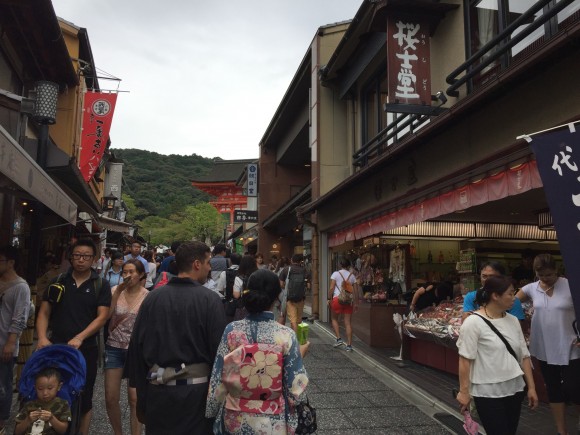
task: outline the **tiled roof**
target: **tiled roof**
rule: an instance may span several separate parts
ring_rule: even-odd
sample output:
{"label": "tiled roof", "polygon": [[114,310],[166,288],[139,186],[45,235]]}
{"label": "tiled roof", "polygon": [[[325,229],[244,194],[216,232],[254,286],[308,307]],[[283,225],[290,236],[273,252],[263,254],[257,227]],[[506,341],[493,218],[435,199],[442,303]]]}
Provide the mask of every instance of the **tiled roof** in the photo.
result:
{"label": "tiled roof", "polygon": [[223,160],[219,159],[214,162],[214,165],[209,173],[191,181],[195,183],[233,182],[236,182],[241,174],[245,169],[248,164],[257,162],[257,159],[229,160]]}

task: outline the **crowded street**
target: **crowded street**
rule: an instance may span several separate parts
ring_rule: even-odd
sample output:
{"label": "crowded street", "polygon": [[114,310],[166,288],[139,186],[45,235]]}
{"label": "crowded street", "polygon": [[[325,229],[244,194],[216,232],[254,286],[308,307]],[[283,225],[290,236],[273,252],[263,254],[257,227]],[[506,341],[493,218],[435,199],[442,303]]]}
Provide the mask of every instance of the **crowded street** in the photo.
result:
{"label": "crowded street", "polygon": [[395,434],[580,435],[580,85],[580,0],[295,0],[288,2],[248,0],[242,4],[175,0],[145,5],[103,0],[89,6],[77,0],[0,0],[0,435],[210,435]]}

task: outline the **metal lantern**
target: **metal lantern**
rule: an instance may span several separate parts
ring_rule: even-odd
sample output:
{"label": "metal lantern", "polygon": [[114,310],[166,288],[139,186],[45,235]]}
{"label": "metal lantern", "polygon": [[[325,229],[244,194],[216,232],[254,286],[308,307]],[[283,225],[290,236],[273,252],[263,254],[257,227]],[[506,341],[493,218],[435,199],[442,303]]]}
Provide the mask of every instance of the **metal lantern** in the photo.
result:
{"label": "metal lantern", "polygon": [[110,211],[114,209],[115,203],[117,201],[117,197],[112,194],[112,191],[108,196],[104,196],[103,199],[103,209],[106,211]]}
{"label": "metal lantern", "polygon": [[50,125],[55,124],[59,89],[58,84],[50,81],[40,81],[36,83],[36,98],[33,116],[34,121],[40,124],[46,124]]}

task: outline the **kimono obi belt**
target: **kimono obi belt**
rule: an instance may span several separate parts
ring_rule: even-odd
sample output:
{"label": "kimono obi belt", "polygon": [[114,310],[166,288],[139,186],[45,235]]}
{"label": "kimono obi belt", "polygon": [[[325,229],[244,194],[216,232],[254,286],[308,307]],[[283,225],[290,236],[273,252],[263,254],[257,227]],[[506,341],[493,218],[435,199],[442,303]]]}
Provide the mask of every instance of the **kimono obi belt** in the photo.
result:
{"label": "kimono obi belt", "polygon": [[228,393],[226,397],[225,409],[233,411],[267,414],[280,414],[284,409],[283,382],[283,353],[281,345],[252,343],[241,345],[225,356],[222,374],[222,381]]}
{"label": "kimono obi belt", "polygon": [[208,383],[208,376],[210,372],[210,366],[206,362],[186,365],[181,363],[181,367],[177,369],[170,367],[165,368],[161,367],[156,364],[149,370],[147,378],[151,384],[158,385],[188,385],[204,383]]}

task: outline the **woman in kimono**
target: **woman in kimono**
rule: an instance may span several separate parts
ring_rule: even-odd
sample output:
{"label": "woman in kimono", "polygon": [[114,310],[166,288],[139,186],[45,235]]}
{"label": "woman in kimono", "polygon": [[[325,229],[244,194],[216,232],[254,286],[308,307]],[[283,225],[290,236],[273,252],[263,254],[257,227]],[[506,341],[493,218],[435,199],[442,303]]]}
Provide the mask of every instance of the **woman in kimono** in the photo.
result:
{"label": "woman in kimono", "polygon": [[270,271],[261,269],[255,272],[249,277],[247,287],[242,294],[244,305],[249,314],[245,319],[231,323],[225,328],[213,368],[209,388],[206,412],[206,417],[215,419],[214,434],[253,434],[257,433],[294,434],[298,422],[295,409],[296,404],[306,400],[305,390],[308,383],[308,379],[302,359],[311,343],[299,346],[295,334],[291,329],[276,322],[271,309],[281,290],[280,283],[277,275]]}

